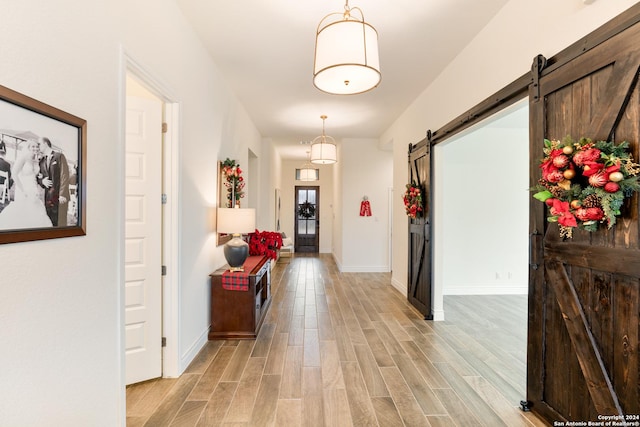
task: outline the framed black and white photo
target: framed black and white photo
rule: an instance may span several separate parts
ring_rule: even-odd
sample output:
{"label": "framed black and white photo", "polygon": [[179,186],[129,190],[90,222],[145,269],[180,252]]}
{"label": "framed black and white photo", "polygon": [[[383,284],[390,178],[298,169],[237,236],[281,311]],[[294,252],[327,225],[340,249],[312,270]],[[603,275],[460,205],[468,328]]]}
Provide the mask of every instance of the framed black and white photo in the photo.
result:
{"label": "framed black and white photo", "polygon": [[86,121],[82,119],[0,85],[0,244],[85,235],[86,231],[86,165]]}

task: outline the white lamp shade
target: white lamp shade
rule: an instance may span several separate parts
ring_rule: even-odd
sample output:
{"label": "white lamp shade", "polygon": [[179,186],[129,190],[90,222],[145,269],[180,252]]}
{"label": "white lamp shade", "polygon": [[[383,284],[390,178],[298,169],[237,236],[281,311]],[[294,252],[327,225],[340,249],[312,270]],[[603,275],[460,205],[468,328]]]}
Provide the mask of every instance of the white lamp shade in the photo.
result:
{"label": "white lamp shade", "polygon": [[302,181],[316,181],[317,179],[316,169],[308,168],[304,168],[299,170],[299,180]]}
{"label": "white lamp shade", "polygon": [[217,208],[217,233],[234,234],[245,234],[255,232],[255,209],[251,208]]}
{"label": "white lamp shade", "polygon": [[311,162],[317,164],[332,164],[337,162],[337,152],[336,145],[325,141],[326,142],[322,142],[314,143],[311,147]]}
{"label": "white lamp shade", "polygon": [[381,80],[378,49],[378,36],[375,28],[365,22],[356,20],[342,20],[330,23],[318,30],[316,38],[316,45],[313,84],[322,91],[333,94],[356,94],[365,92],[376,87]]}

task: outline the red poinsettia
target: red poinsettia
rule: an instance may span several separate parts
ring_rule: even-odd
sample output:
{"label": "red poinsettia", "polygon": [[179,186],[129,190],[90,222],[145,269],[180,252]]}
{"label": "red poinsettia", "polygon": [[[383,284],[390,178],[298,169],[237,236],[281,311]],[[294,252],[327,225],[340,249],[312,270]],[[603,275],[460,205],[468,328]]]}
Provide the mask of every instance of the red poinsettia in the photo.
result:
{"label": "red poinsettia", "polygon": [[249,251],[250,255],[265,255],[271,259],[277,259],[277,252],[282,246],[282,235],[278,232],[263,231],[261,232],[256,229],[254,233],[250,233],[249,238]]}
{"label": "red poinsettia", "polygon": [[553,199],[552,205],[550,209],[551,214],[558,217],[558,224],[568,227],[577,227],[577,222],[575,216],[571,213],[570,209],[570,205],[568,202],[564,202],[557,199]]}

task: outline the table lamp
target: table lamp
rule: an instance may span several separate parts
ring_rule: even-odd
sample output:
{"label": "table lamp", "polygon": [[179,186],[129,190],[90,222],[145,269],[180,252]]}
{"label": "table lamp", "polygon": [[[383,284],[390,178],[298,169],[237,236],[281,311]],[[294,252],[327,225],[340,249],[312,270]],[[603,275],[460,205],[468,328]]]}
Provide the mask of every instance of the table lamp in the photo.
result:
{"label": "table lamp", "polygon": [[249,254],[249,247],[247,243],[243,241],[241,235],[255,231],[255,209],[251,208],[217,208],[217,233],[232,234],[232,239],[224,245],[224,255],[229,266],[229,271],[244,271],[243,265]]}

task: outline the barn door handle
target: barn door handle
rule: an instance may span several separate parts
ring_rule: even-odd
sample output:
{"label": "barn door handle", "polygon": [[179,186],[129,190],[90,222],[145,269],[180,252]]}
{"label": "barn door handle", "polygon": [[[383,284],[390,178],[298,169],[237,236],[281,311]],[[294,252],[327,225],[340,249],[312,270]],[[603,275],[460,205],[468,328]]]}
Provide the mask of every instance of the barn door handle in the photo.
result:
{"label": "barn door handle", "polygon": [[424,240],[428,242],[429,240],[430,242],[430,224],[428,220],[426,220],[424,224]]}
{"label": "barn door handle", "polygon": [[539,244],[542,236],[536,229],[530,234],[529,243],[529,262],[530,266],[533,270],[537,270],[539,266],[538,252]]}

